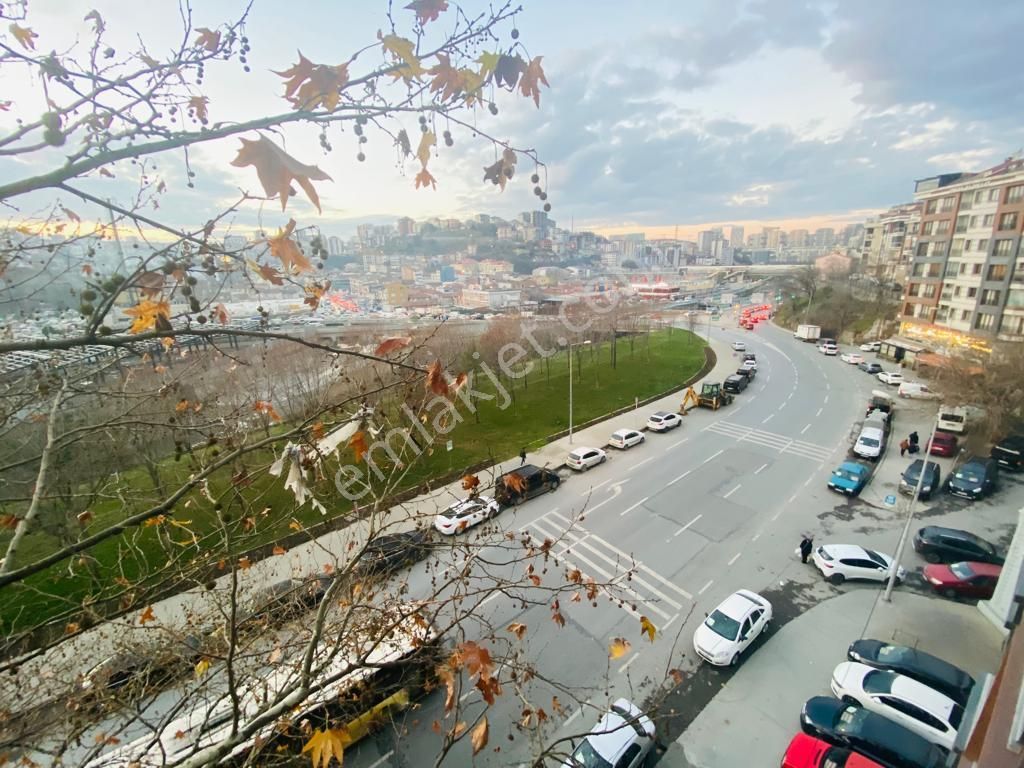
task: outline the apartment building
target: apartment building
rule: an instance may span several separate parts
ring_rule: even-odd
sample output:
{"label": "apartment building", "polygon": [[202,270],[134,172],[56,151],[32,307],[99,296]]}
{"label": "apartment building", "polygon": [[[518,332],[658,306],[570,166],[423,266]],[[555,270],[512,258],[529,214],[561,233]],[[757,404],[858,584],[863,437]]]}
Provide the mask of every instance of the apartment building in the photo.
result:
{"label": "apartment building", "polygon": [[921,219],[922,203],[909,203],[895,206],[878,216],[868,220],[864,226],[864,238],[862,248],[864,271],[884,282],[906,283],[908,266],[915,251]]}
{"label": "apartment building", "polygon": [[1024,226],[1024,157],[1017,156],[983,172],[946,174],[916,181],[915,200],[923,206],[901,313],[901,335],[928,341],[939,347],[973,346],[986,349],[994,339],[1024,341],[1024,253],[1021,249],[1021,233]]}

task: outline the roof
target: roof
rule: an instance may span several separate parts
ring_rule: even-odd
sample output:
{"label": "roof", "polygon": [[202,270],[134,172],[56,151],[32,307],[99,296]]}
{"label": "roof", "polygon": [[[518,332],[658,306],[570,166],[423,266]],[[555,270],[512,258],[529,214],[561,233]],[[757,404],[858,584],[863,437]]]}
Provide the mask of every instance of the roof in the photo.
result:
{"label": "roof", "polygon": [[[739,590],[724,600],[716,609],[720,611],[731,618],[741,620],[754,609],[758,607],[765,607],[763,598],[746,590]],[[759,598],[759,600],[755,600],[747,596],[748,595]]]}
{"label": "roof", "polygon": [[881,342],[884,346],[886,344],[899,347],[915,354],[926,351],[927,347],[917,342],[912,341],[904,337],[894,336]]}
{"label": "roof", "polygon": [[861,545],[839,544],[824,544],[823,547],[834,557],[840,558],[849,557],[862,557],[866,556],[866,551]]}

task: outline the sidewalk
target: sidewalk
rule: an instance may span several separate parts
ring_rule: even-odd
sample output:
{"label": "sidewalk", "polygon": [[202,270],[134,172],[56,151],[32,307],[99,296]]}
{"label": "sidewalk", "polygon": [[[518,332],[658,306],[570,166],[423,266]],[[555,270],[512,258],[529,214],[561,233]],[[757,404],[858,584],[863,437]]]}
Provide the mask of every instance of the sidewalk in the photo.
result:
{"label": "sidewalk", "polygon": [[830,695],[829,683],[834,666],[845,660],[849,643],[862,637],[915,647],[949,661],[970,673],[977,681],[986,672],[994,673],[1000,658],[1002,637],[975,607],[897,590],[890,604],[880,600],[881,589],[857,589],[823,601],[782,628],[742,664],[736,673],[663,756],[658,768],[748,768],[751,764],[778,765],[792,736],[799,731],[799,713],[805,700],[815,695]]}
{"label": "sidewalk", "polygon": [[[97,626],[23,664],[17,676],[6,676],[0,683],[0,699],[13,713],[65,695],[74,681],[74,677],[122,649],[167,642],[168,636],[179,638],[191,627],[202,627],[206,617],[219,616],[218,605],[230,591],[230,576],[223,576],[213,589],[193,589],[152,604],[153,621],[141,627],[133,613]],[[238,573],[240,602],[259,590],[290,577],[300,578],[335,567],[340,555],[364,544],[369,534],[371,521],[364,519],[293,548],[284,554],[267,558]],[[552,468],[563,467],[568,451],[581,446],[605,447],[612,432],[625,428],[644,430],[648,414],[658,410],[678,411],[684,392],[675,393],[637,409],[574,432],[571,444],[565,436],[526,456],[529,463]],[[372,522],[376,531],[396,532],[433,525],[435,514],[466,494],[459,480],[381,512]],[[721,382],[737,368],[730,346],[715,340],[710,343],[719,360],[706,379]],[[515,469],[521,462],[516,456],[477,473],[484,487],[501,473]]]}

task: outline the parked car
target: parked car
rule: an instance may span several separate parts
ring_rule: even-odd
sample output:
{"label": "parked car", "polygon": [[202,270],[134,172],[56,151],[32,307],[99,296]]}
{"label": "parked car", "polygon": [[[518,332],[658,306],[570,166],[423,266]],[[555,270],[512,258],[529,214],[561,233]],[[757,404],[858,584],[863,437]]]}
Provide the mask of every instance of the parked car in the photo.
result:
{"label": "parked car", "polygon": [[826,343],[819,346],[818,348],[821,352],[827,356],[836,356],[838,353],[838,345]]}
{"label": "parked car", "polygon": [[939,399],[940,395],[932,391],[926,384],[919,382],[902,381],[899,385],[898,392],[899,396],[905,398],[932,400]]}
{"label": "parked car", "polygon": [[746,350],[746,344],[742,341],[733,341],[732,346],[733,350],[738,351],[742,351]]}
{"label": "parked car", "polygon": [[876,373],[876,378],[883,383],[890,385],[900,385],[903,381],[903,376],[901,372],[895,371],[893,372],[883,371],[877,374]]}
{"label": "parked car", "polygon": [[970,561],[983,562],[999,565],[1004,564],[1004,559],[991,543],[967,531],[937,526],[925,526],[918,530],[913,541],[914,549],[929,563]]}
{"label": "parked car", "polygon": [[640,431],[628,429],[614,431],[609,440],[609,445],[623,450],[644,442],[646,436]]}
{"label": "parked car", "polygon": [[126,698],[123,690],[130,690],[134,693],[141,693],[151,686],[160,686],[192,667],[210,644],[200,634],[189,634],[171,643],[155,647],[127,649],[116,652],[100,661],[79,677],[75,684],[76,691],[89,697],[102,695],[107,692],[121,691],[118,698]]}
{"label": "parked car", "polygon": [[584,447],[580,447],[575,449],[568,454],[566,461],[566,465],[577,471],[585,471],[606,461],[607,457],[605,451],[596,448]]}
{"label": "parked car", "polygon": [[[884,582],[889,578],[893,562],[890,556],[857,545],[837,544],[827,544],[817,547],[812,556],[813,562],[825,578],[833,584],[838,585],[849,579],[866,580]],[[905,577],[905,568],[899,567],[896,582],[900,583]]]}
{"label": "parked car", "polygon": [[240,604],[236,622],[241,626],[256,623],[265,623],[271,619],[291,618],[297,615],[307,608],[303,600],[304,581],[296,578],[285,578],[258,590]]}
{"label": "parked car", "polygon": [[864,362],[863,356],[858,353],[854,353],[845,353],[839,358],[844,362],[853,365],[858,365]]}
{"label": "parked car", "polygon": [[857,496],[867,484],[871,475],[871,468],[866,464],[855,461],[844,461],[837,468],[833,470],[828,482],[828,487],[834,491],[853,496]]}
{"label": "parked car", "polygon": [[893,671],[916,680],[944,694],[960,705],[966,705],[975,682],[971,676],[961,669],[937,657],[914,648],[890,644],[876,639],[862,639],[853,642],[848,648],[847,658],[880,669]]}
{"label": "parked car", "polygon": [[946,483],[947,492],[956,496],[973,500],[989,495],[996,490],[998,482],[998,465],[995,460],[973,457],[952,472]]}
{"label": "parked car", "polygon": [[764,630],[773,617],[772,606],[765,598],[749,590],[741,589],[724,600],[714,611],[707,615],[705,620],[696,630],[693,637],[694,649],[701,658],[716,666],[736,665],[742,654]]}
{"label": "parked car", "polygon": [[1024,434],[1011,434],[996,443],[991,450],[990,457],[996,460],[999,465],[1013,471],[1019,471],[1024,464]]}
{"label": "parked car", "polygon": [[368,577],[381,578],[391,575],[423,558],[430,550],[431,535],[428,529],[415,529],[410,531],[391,533],[378,536],[368,542],[360,556],[354,573],[364,579]]}
{"label": "parked car", "polygon": [[947,432],[935,432],[931,445],[930,452],[931,455],[948,457],[956,455],[958,446],[958,440],[956,436]]}
{"label": "parked car", "polygon": [[808,700],[803,706],[800,717],[802,730],[808,734],[841,746],[848,746],[886,765],[896,768],[940,768],[945,765],[946,751],[892,720],[859,707],[830,697],[817,696]]}
{"label": "parked car", "polygon": [[859,350],[869,352],[878,352],[881,346],[881,342],[876,340],[877,341],[871,341],[860,345]]}
{"label": "parked car", "polygon": [[792,739],[783,757],[781,768],[886,768],[883,765],[845,747],[838,747],[803,733],[798,733]]}
{"label": "parked car", "polygon": [[738,374],[727,376],[723,384],[723,389],[727,392],[738,394],[743,392],[748,387],[748,378]]}
{"label": "parked car", "polygon": [[750,361],[756,361],[756,353],[752,352],[746,352],[743,356],[743,362]]}
{"label": "parked car", "polygon": [[871,397],[868,402],[865,417],[869,417],[873,412],[877,411],[888,415],[890,419],[890,423],[895,411],[895,401],[893,397],[886,392],[881,390],[871,390]]}
{"label": "parked car", "polygon": [[747,379],[748,383],[753,381],[756,376],[757,372],[757,368],[745,368],[741,367],[736,371],[736,375],[742,376]]}
{"label": "parked car", "polygon": [[658,411],[648,417],[647,426],[649,430],[657,432],[663,432],[682,425],[682,420],[680,414],[662,411]]}
{"label": "parked car", "polygon": [[961,406],[956,406],[940,405],[938,410],[937,419],[937,429],[943,432],[961,434],[965,433],[967,429],[967,419],[968,413],[966,408]]}
{"label": "parked car", "polygon": [[756,371],[758,366],[756,360],[747,359],[741,364],[740,368],[744,370],[752,370]]}
{"label": "parked car", "polygon": [[[922,482],[918,498],[923,499],[929,499],[940,486],[940,480],[941,474],[939,465],[935,462],[928,461],[926,467],[923,459],[916,459],[909,464],[902,474],[899,484],[899,492],[913,496],[918,487],[918,483]],[[923,481],[921,481],[922,467],[925,467]]]}
{"label": "parked car", "polygon": [[832,692],[842,701],[857,704],[867,710],[883,716],[947,750],[951,750],[963,716],[963,707],[945,695],[915,680],[891,671],[881,670],[856,662],[845,661],[835,667],[830,685]]}
{"label": "parked car", "polygon": [[976,562],[959,562],[950,564],[930,564],[923,569],[923,577],[937,593],[949,598],[961,597],[983,599],[991,599],[1003,566]]}
{"label": "parked car", "polygon": [[643,764],[654,746],[656,731],[654,723],[637,706],[623,697],[612,704],[609,711],[599,721],[594,728],[574,749],[570,757],[562,765],[577,768],[583,766],[600,768],[607,765],[616,768],[638,768]]}
{"label": "parked car", "polygon": [[883,371],[883,368],[881,364],[876,362],[869,362],[863,361],[857,366],[863,371],[871,375],[875,375]]}
{"label": "parked car", "polygon": [[878,418],[873,418],[876,413],[872,413],[865,421],[853,448],[853,453],[860,457],[872,460],[879,459],[885,447],[886,439],[886,424],[884,419],[888,418],[886,414],[880,414]]}
{"label": "parked car", "polygon": [[495,483],[494,499],[503,507],[512,506],[533,498],[541,494],[553,491],[559,487],[561,480],[556,472],[530,464],[526,464],[500,476]]}
{"label": "parked car", "polygon": [[435,528],[444,535],[451,535],[460,533],[498,514],[500,507],[497,501],[487,496],[478,496],[462,500],[456,501],[444,510],[438,513],[435,519]]}

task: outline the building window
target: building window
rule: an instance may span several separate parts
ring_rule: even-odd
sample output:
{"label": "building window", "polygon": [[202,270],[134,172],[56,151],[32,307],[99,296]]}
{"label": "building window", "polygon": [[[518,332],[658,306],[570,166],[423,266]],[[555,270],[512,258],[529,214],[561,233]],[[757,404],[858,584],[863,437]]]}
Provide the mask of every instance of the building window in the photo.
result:
{"label": "building window", "polygon": [[971,274],[974,275],[980,275],[982,271],[983,266],[980,262],[972,265],[972,269]]}
{"label": "building window", "polygon": [[1008,257],[1011,255],[1013,242],[1011,239],[995,239],[992,256]]}
{"label": "building window", "polygon": [[1024,334],[1024,317],[1004,315],[1001,322],[1000,332],[1013,335],[1020,335]]}
{"label": "building window", "polygon": [[967,298],[975,298],[977,295],[977,291],[978,291],[977,287],[969,287],[967,290]]}
{"label": "building window", "polygon": [[998,189],[990,189],[988,192],[987,198],[989,202],[998,202]]}
{"label": "building window", "polygon": [[1007,296],[1006,308],[1024,309],[1024,290],[1009,290]]}
{"label": "building window", "polygon": [[933,234],[934,224],[933,220],[923,223],[922,227],[921,234],[925,236],[929,236]]}
{"label": "building window", "polygon": [[994,214],[988,214],[984,216],[982,224],[983,228],[989,228],[993,225],[995,218]]}
{"label": "building window", "polygon": [[968,228],[969,220],[969,216],[965,215],[961,215],[957,217],[956,224],[955,233],[964,233]]}
{"label": "building window", "polygon": [[921,257],[927,256],[928,247],[928,243],[918,243],[916,250],[916,256]]}
{"label": "building window", "polygon": [[990,314],[979,314],[975,321],[975,328],[979,330],[991,330],[994,326],[995,316]]}
{"label": "building window", "polygon": [[989,266],[986,279],[990,281],[1001,281],[1005,279],[1008,271],[1007,265],[999,264],[994,264]]}
{"label": "building window", "polygon": [[929,256],[936,257],[944,256],[945,254],[948,243],[947,241],[930,242]]}
{"label": "building window", "polygon": [[937,211],[938,201],[937,199],[930,199],[927,203],[925,209],[925,214],[933,214]]}
{"label": "building window", "polygon": [[1024,185],[1016,185],[1008,188],[1006,192],[1005,203],[1010,204],[1024,201]]}
{"label": "building window", "polygon": [[944,212],[952,211],[954,209],[956,202],[956,196],[950,196],[942,198],[940,208],[941,211]]}
{"label": "building window", "polygon": [[988,248],[989,244],[989,239],[982,239],[978,241],[978,246],[977,250],[983,253],[987,253]]}
{"label": "building window", "polygon": [[960,263],[958,262],[949,261],[946,265],[944,277],[949,278],[955,278],[959,273]]}
{"label": "building window", "polygon": [[1001,291],[997,290],[989,289],[983,291],[979,303],[986,306],[999,306],[1001,298]]}
{"label": "building window", "polygon": [[970,316],[970,310],[961,310],[960,315],[960,321],[968,321]]}
{"label": "building window", "polygon": [[953,294],[954,298],[958,298],[962,296],[962,292],[963,290],[962,286],[957,285],[954,290]]}
{"label": "building window", "polygon": [[950,220],[946,219],[947,220],[939,220],[936,224],[936,229],[935,231],[937,235],[948,234],[950,227]]}
{"label": "building window", "polygon": [[972,250],[972,240],[965,240],[964,243],[964,249],[963,247],[964,252],[968,252]]}
{"label": "building window", "polygon": [[1001,231],[1012,230],[1016,228],[1017,224],[1017,213],[1015,212],[1001,214],[998,229]]}
{"label": "building window", "polygon": [[937,286],[934,284],[927,284],[921,286],[921,290],[920,295],[924,298],[935,298]]}

